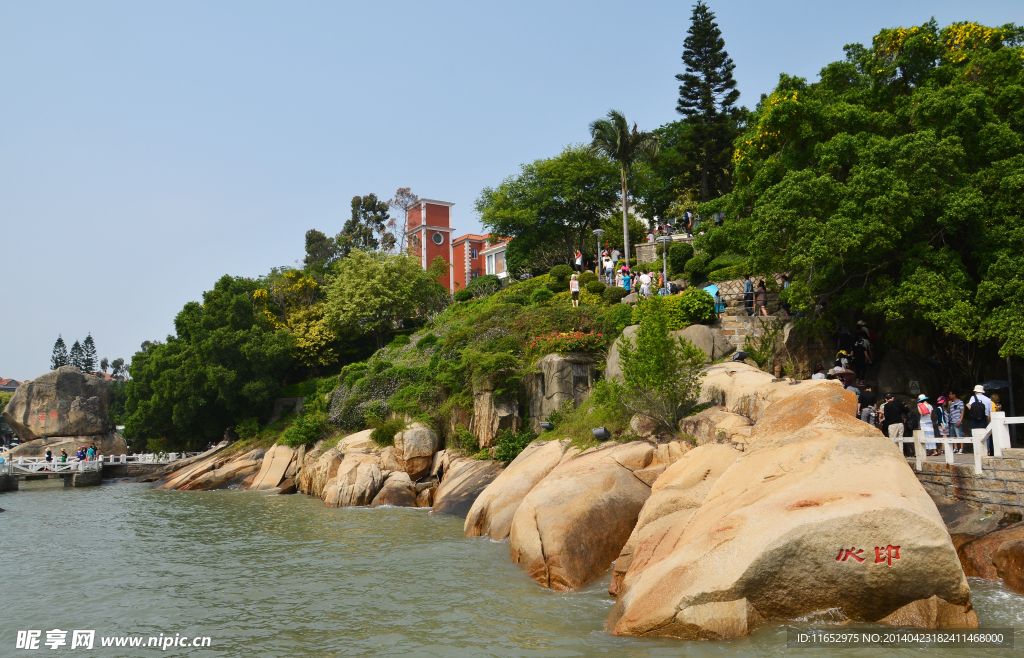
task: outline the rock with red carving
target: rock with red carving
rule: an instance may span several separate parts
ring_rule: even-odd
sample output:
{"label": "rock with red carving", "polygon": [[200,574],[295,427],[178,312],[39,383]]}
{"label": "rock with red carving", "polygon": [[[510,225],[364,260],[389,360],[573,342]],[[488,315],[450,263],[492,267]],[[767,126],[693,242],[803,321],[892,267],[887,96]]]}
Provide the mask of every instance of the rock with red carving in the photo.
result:
{"label": "rock with red carving", "polygon": [[[855,397],[837,385],[805,387],[801,395],[749,389],[741,397],[726,391],[726,397],[758,418],[748,448],[712,484],[695,510],[681,503],[675,511],[665,499],[652,502],[670,513],[647,525],[652,531],[639,538],[629,567],[623,576],[617,601],[606,623],[615,635],[661,635],[692,639],[726,638],[746,634],[761,620],[796,620],[824,611],[858,621],[900,623],[907,620],[933,627],[977,627],[967,581],[939,513],[896,446],[876,429],[854,419]],[[693,496],[694,487],[680,487],[679,497]]]}

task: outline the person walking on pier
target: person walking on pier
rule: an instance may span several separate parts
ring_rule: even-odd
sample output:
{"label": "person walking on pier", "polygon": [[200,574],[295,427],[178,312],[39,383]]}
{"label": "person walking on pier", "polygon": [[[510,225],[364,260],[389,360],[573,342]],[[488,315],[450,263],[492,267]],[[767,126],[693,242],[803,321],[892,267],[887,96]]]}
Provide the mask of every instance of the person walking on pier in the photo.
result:
{"label": "person walking on pier", "polygon": [[86,461],[94,461],[95,454],[95,450],[94,447],[90,446],[86,451]]}
{"label": "person walking on pier", "polygon": [[67,450],[62,448],[61,450],[61,454],[60,463],[66,463],[68,458],[68,456],[66,451]]}

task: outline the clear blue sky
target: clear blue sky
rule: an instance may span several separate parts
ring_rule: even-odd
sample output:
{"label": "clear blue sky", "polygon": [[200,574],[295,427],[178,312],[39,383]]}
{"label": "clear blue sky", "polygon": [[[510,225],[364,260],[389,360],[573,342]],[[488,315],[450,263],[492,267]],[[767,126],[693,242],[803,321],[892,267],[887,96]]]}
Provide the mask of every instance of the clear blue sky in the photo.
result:
{"label": "clear blue sky", "polygon": [[[348,216],[351,196],[373,192],[386,199],[401,185],[423,196],[455,202],[454,221],[461,232],[479,228],[471,205],[482,187],[496,184],[523,162],[556,154],[567,143],[585,141],[587,123],[615,107],[647,129],[673,120],[681,49],[691,10],[690,2],[181,2],[0,2],[0,238],[3,245],[0,377],[33,378],[48,370],[50,350],[59,332],[69,344],[92,331],[101,356],[130,358],[144,339],[164,339],[184,302],[197,299],[223,274],[255,276],[302,258],[304,231],[314,227],[334,235]],[[777,2],[712,0],[742,94],[740,102],[752,107],[782,72],[814,78],[823,64],[841,58],[844,43],[867,42],[881,27],[972,19],[989,25],[1024,21],[1021,0],[965,3],[947,1]]]}

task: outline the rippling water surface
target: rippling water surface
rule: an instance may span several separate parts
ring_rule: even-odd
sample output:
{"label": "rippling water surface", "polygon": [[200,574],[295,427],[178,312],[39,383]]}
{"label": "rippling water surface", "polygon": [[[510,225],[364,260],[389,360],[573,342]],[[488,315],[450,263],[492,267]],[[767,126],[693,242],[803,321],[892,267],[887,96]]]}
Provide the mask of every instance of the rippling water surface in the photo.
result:
{"label": "rippling water surface", "polygon": [[[667,639],[613,638],[601,629],[612,602],[607,595],[608,577],[578,593],[560,594],[539,588],[510,562],[507,543],[462,538],[462,520],[415,509],[325,509],[321,501],[303,496],[269,496],[252,492],[165,492],[137,484],[109,484],[93,489],[63,489],[58,481],[22,483],[22,492],[0,495],[0,560],[0,656],[78,654],[66,648],[33,652],[14,650],[17,630],[84,629],[96,629],[97,636],[177,634],[212,637],[210,648],[124,649],[97,647],[90,654],[104,657],[153,655],[309,657],[332,656],[849,656],[1020,655],[1024,650],[787,649],[785,626],[765,626],[749,638],[724,642],[684,642]],[[974,602],[983,626],[1024,628],[1024,598],[999,585],[973,581]],[[1024,647],[1024,635],[1017,633],[1017,647]]]}

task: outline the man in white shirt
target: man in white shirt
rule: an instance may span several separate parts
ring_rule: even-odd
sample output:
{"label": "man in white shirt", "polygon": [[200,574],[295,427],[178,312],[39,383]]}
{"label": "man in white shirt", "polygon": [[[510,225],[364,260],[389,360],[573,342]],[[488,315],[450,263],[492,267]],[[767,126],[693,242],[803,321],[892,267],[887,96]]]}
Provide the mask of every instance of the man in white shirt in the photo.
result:
{"label": "man in white shirt", "polygon": [[[975,386],[973,395],[967,403],[966,412],[971,421],[971,425],[972,429],[985,429],[991,421],[991,416],[993,408],[991,399],[984,395],[984,387],[980,384]],[[975,405],[980,403],[984,409],[984,417],[982,417]],[[991,436],[986,442],[988,448],[987,452],[991,450]]]}
{"label": "man in white shirt", "polygon": [[825,375],[823,365],[818,365],[815,374],[810,378],[813,380],[823,380],[827,379],[826,373]]}

